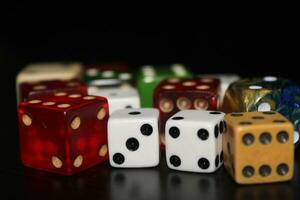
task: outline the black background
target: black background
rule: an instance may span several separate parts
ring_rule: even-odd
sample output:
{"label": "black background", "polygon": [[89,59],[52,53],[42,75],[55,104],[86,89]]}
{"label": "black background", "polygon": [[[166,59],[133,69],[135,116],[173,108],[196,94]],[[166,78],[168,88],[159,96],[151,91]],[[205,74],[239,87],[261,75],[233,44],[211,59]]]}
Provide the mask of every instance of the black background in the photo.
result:
{"label": "black background", "polygon": [[[104,20],[93,11],[83,13],[75,10],[72,14],[61,17],[63,12],[50,11],[18,8],[4,13],[2,18],[3,22],[0,31],[0,58],[2,94],[1,123],[0,189],[1,195],[5,199],[14,197],[35,199],[83,198],[88,199],[92,198],[103,199],[118,197],[125,199],[143,199],[144,190],[155,191],[154,195],[147,198],[175,199],[172,195],[182,199],[193,199],[192,196],[205,199],[241,199],[269,199],[273,197],[279,199],[300,199],[299,150],[296,154],[297,158],[295,176],[292,182],[245,187],[236,185],[222,169],[215,174],[205,175],[176,172],[167,169],[163,158],[159,168],[138,170],[121,170],[111,169],[107,163],[96,167],[71,177],[64,177],[24,168],[20,162],[18,152],[18,135],[16,116],[15,87],[15,77],[18,71],[25,65],[31,62],[44,61],[78,60],[86,64],[121,61],[127,62],[133,67],[150,63],[158,64],[179,63],[185,63],[196,73],[236,73],[242,76],[252,76],[275,75],[293,79],[299,83],[299,55],[299,34],[293,26],[279,26],[276,21],[274,27],[269,27],[269,20],[264,21],[261,26],[246,25],[242,27],[242,22],[238,23],[231,28],[226,23],[221,26],[212,22],[214,29],[204,27],[202,21],[198,20],[194,22],[178,18],[159,22],[159,26],[155,26],[151,20],[140,19],[136,24],[132,24],[130,20],[120,18],[116,20],[111,18],[117,11],[108,15]],[[147,180],[139,182],[126,192],[115,195],[111,193],[114,187],[121,191],[130,186],[130,176],[142,176],[156,177],[161,189],[156,191],[154,185],[147,185]],[[184,192],[183,185],[193,185],[191,192]],[[141,12],[136,18],[143,16]]]}

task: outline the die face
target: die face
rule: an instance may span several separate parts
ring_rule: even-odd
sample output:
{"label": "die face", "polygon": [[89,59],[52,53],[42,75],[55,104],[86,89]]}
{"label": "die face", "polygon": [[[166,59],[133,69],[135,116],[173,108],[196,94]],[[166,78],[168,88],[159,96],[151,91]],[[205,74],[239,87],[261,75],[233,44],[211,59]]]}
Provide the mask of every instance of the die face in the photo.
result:
{"label": "die face", "polygon": [[39,63],[31,64],[27,66],[22,70],[19,72],[16,78],[17,103],[21,101],[21,94],[20,85],[23,83],[28,83],[41,81],[58,80],[78,80],[81,78],[82,72],[82,66],[80,63],[72,62],[66,63],[68,62],[58,62],[56,63]]}
{"label": "die face", "polygon": [[[172,110],[164,108],[163,103],[162,105],[161,99],[165,98],[173,100],[170,104],[172,103],[174,108],[176,111],[184,109],[208,109],[213,110],[217,109],[218,104],[218,100],[219,80],[217,79],[204,79],[200,78],[196,79],[176,79],[168,79],[160,83],[155,90],[154,97],[154,105],[162,111],[167,112],[167,111],[171,112]],[[189,99],[180,99],[180,97],[185,97]]]}
{"label": "die face", "polygon": [[[19,109],[19,118],[20,140],[20,153],[22,162],[25,166],[32,167],[37,169],[55,172],[59,173],[64,171],[68,171],[68,167],[62,163],[68,159],[67,155],[65,148],[65,144],[67,140],[66,133],[64,130],[60,131],[60,127],[64,127],[65,123],[64,117],[63,113],[52,110],[46,113],[40,109],[23,106],[21,105]],[[52,132],[53,133],[58,133],[55,138],[51,136]],[[49,120],[50,117],[53,120]]]}
{"label": "die face", "polygon": [[115,85],[124,83],[128,83],[132,84],[133,80],[133,76],[131,72],[129,72],[128,65],[124,64],[98,64],[100,65],[90,66],[85,69],[84,78],[85,82],[89,85],[98,86],[105,86],[110,84],[110,85],[114,83]]}
{"label": "die face", "polygon": [[117,88],[103,89],[95,87],[89,87],[89,94],[91,95],[102,96],[107,98],[109,105],[110,110],[110,114],[117,110],[121,109],[130,108],[140,108],[140,102],[137,90],[135,88],[131,87],[121,88]]}
{"label": "die face", "polygon": [[108,159],[107,150],[107,138],[106,134],[107,130],[106,124],[108,119],[108,105],[106,99],[101,97],[83,96],[77,96],[80,94],[71,94],[63,96],[54,96],[44,97],[38,100],[31,100],[27,102],[22,102],[18,110],[20,135],[20,141],[21,157],[25,166],[48,171],[67,175],[76,173]]}
{"label": "die face", "polygon": [[73,161],[70,172],[75,173],[84,169],[94,166],[99,163],[101,163],[108,159],[107,132],[108,110],[107,103],[97,101],[92,103],[88,106],[84,106],[71,111],[67,113],[67,123],[69,124],[68,129],[69,152],[70,160]]}
{"label": "die face", "polygon": [[36,99],[43,96],[51,96],[57,93],[76,93],[85,95],[87,94],[87,90],[86,86],[79,81],[75,80],[65,81],[57,80],[55,81],[43,81],[32,83],[24,83],[20,85],[21,91],[21,100],[24,101],[32,99]]}
{"label": "die face", "polygon": [[157,109],[153,108],[141,108],[139,109],[125,109],[119,110],[113,113],[113,115],[111,115],[111,118],[123,120],[128,120],[130,121],[135,120],[140,118],[144,119],[153,120],[157,120],[159,115],[159,113]]}
{"label": "die face", "polygon": [[252,112],[248,113],[237,113],[227,114],[225,117],[228,127],[228,132],[224,135],[224,139],[223,143],[225,156],[225,167],[233,176],[236,182],[243,184],[275,182],[290,180],[293,175],[294,152],[293,137],[293,128],[291,123],[284,117],[278,113],[274,112]]}
{"label": "die face", "polygon": [[153,95],[154,102],[154,106],[160,110],[161,124],[161,131],[163,132],[165,123],[167,119],[178,111],[188,109],[203,109],[216,110],[218,107],[219,98],[218,97],[219,84],[219,80],[215,79],[202,78],[194,79],[176,79],[168,79],[160,83],[155,90],[154,97]]}
{"label": "die face", "polygon": [[155,109],[125,109],[123,110],[119,110],[114,112],[109,119],[108,124],[108,141],[110,162],[111,166],[124,168],[128,167],[132,168],[145,167],[150,167],[157,166],[159,162],[159,146],[158,123],[159,112]]}
{"label": "die face", "polygon": [[166,159],[169,168],[178,170],[196,172],[204,172],[206,173],[213,172],[221,166],[223,161],[222,144],[222,135],[225,129],[223,120],[224,114],[220,112],[212,111],[207,112],[207,111],[184,110],[179,112],[168,120],[166,124],[165,136],[166,142]]}
{"label": "die face", "polygon": [[182,78],[191,78],[192,76],[191,72],[183,65],[181,64],[172,64],[174,65],[166,66],[151,66],[153,65],[142,66],[140,70],[136,75],[137,79],[137,87],[141,99],[141,103],[142,107],[153,107],[153,93],[157,85],[163,80],[167,78],[175,77]]}

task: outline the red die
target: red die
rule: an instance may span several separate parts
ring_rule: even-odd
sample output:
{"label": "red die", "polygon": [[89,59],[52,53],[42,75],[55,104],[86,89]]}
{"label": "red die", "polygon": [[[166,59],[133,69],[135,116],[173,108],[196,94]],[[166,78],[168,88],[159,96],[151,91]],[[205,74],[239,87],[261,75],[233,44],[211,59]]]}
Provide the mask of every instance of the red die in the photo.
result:
{"label": "red die", "polygon": [[91,167],[108,159],[107,135],[108,105],[107,101],[104,97],[87,96],[83,96],[79,94],[67,94],[63,96],[49,96],[20,103],[18,111],[18,115],[20,135],[20,141],[21,159],[24,165],[30,167],[62,174],[70,175]]}
{"label": "red die", "polygon": [[[159,109],[160,113],[160,125],[161,123],[160,132],[164,133],[165,124],[168,118],[170,117],[180,110],[189,109],[200,109],[217,110],[219,102],[219,98],[218,94],[220,85],[220,81],[218,79],[208,78],[186,79],[182,79],[173,78],[162,81],[156,88],[153,97],[154,107]],[[163,137],[161,137],[163,144],[164,142]]]}
{"label": "red die", "polygon": [[56,93],[60,94],[67,93],[76,93],[84,95],[87,95],[87,88],[84,84],[79,81],[75,80],[65,81],[60,80],[57,80],[53,81],[43,81],[32,83],[25,83],[21,84],[20,88],[21,94],[21,100],[24,101],[39,98],[43,96],[50,96]]}

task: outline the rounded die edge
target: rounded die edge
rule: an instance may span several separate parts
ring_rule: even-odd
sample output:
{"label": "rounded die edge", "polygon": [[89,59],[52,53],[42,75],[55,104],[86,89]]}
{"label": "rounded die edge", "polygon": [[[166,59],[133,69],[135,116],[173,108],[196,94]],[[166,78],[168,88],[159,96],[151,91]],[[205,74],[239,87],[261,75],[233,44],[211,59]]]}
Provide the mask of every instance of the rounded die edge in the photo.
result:
{"label": "rounded die edge", "polygon": [[221,111],[217,110],[206,110],[206,112],[209,112],[207,113],[212,115],[219,116],[223,116],[224,118],[225,114],[225,113]]}
{"label": "rounded die edge", "polygon": [[160,162],[160,157],[158,154],[158,159],[153,162],[153,164],[149,164],[145,165],[141,164],[142,165],[136,164],[129,164],[125,163],[124,165],[124,163],[119,165],[114,162],[113,159],[113,154],[110,158],[109,156],[109,165],[114,168],[121,168],[119,169],[124,168],[122,169],[129,168],[135,169],[142,168],[150,168],[159,166]]}
{"label": "rounded die edge", "polygon": [[[123,109],[119,109],[111,113],[110,118],[122,118],[124,117],[119,117],[117,116],[122,116],[127,115],[126,117],[131,119],[134,118],[140,118],[141,115],[148,118],[159,118],[159,110],[155,108],[125,108]],[[149,116],[145,115],[145,112],[150,114]]]}
{"label": "rounded die edge", "polygon": [[[210,165],[210,167],[206,169],[202,169],[198,167],[198,165],[193,169],[185,169],[181,167],[183,161],[181,159],[181,165],[176,167],[177,166],[175,166],[171,164],[169,159],[167,159],[167,167],[170,169],[178,171],[187,172],[197,173],[212,174],[219,170],[223,165],[223,163],[218,165],[218,167],[211,167]],[[170,158],[172,156],[166,156],[166,158]]]}

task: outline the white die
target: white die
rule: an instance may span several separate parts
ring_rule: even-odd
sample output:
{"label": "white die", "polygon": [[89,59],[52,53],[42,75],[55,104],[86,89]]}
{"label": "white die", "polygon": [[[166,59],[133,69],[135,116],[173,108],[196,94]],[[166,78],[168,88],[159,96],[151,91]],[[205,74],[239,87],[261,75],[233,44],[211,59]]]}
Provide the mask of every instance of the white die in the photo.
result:
{"label": "white die", "polygon": [[159,110],[152,108],[147,109],[124,109],[116,111],[111,115],[108,121],[108,136],[109,158],[111,166],[115,167],[126,168],[130,168],[153,167],[159,165],[159,134],[158,130]]}
{"label": "white die", "polygon": [[202,74],[204,75],[199,75],[199,77],[206,78],[218,78],[220,81],[221,86],[220,89],[220,104],[221,106],[224,98],[224,96],[226,91],[230,84],[240,79],[240,77],[236,74]]}
{"label": "white die", "polygon": [[166,123],[165,131],[166,149],[166,158],[168,167],[172,169],[194,172],[202,172],[207,173],[216,171],[220,167],[223,162],[222,139],[222,134],[225,132],[226,126],[224,119],[224,113],[217,111],[193,110],[183,110],[172,116]]}
{"label": "white die", "polygon": [[22,83],[29,82],[47,81],[52,80],[63,80],[80,79],[82,74],[82,66],[80,63],[74,62],[67,63],[61,62],[55,62],[51,63],[37,63],[31,64],[27,66],[19,72],[16,78],[17,101],[18,103],[20,100],[20,86]]}
{"label": "white die", "polygon": [[140,101],[138,93],[136,89],[132,87],[129,86],[124,88],[122,87],[104,88],[100,88],[93,86],[92,86],[88,88],[88,91],[89,95],[102,96],[107,98],[109,106],[109,110],[110,114],[117,110],[127,108],[140,108]]}

